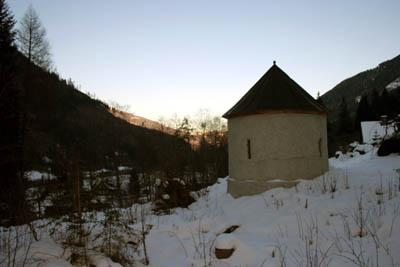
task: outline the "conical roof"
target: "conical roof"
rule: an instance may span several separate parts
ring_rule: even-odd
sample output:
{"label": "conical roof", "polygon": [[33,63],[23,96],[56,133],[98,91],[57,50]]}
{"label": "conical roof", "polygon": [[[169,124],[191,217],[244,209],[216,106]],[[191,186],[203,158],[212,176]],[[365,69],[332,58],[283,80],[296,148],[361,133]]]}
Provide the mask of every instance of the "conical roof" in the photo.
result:
{"label": "conical roof", "polygon": [[261,78],[232,108],[223,115],[224,118],[229,118],[253,114],[274,113],[307,113],[326,114],[327,112],[325,108],[319,103],[284,72],[274,63],[273,65]]}

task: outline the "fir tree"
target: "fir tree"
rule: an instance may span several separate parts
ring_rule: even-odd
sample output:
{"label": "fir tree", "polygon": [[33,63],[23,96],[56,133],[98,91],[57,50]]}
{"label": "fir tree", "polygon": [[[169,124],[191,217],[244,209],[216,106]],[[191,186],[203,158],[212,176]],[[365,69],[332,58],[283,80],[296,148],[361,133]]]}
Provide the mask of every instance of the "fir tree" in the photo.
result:
{"label": "fir tree", "polygon": [[381,101],[379,102],[381,109],[381,114],[379,115],[386,115],[390,117],[394,117],[396,114],[397,108],[397,104],[398,104],[394,96],[392,96],[385,88],[382,93],[379,100]]}
{"label": "fir tree", "polygon": [[361,125],[359,124],[363,121],[369,121],[374,120],[374,115],[371,111],[371,107],[369,103],[367,94],[364,94],[361,99],[358,105],[358,107],[356,113],[355,122],[354,126],[355,130],[360,130]]}
{"label": "fir tree", "polygon": [[7,5],[4,0],[0,0],[0,46],[1,50],[0,57],[0,123],[1,127],[0,136],[0,225],[18,224],[27,221],[27,211],[25,199],[25,190],[24,186],[22,161],[23,155],[23,133],[21,105],[22,98],[21,89],[16,79],[17,69],[15,64],[16,58],[16,51],[13,45],[15,36],[13,28],[15,21]]}
{"label": "fir tree", "polygon": [[3,57],[7,55],[6,51],[8,51],[4,49],[11,49],[14,42],[15,34],[15,30],[14,32],[13,28],[15,24],[15,21],[7,5],[4,0],[0,0],[0,45],[2,53],[1,52],[1,57]]}
{"label": "fir tree", "polygon": [[326,107],[324,103],[320,94],[320,91],[319,93],[318,91],[316,100],[321,106]]}
{"label": "fir tree", "polygon": [[373,114],[373,119],[375,120],[379,120],[382,113],[381,103],[379,94],[377,89],[373,89],[371,95],[371,111]]}
{"label": "fir tree", "polygon": [[140,197],[140,181],[137,172],[138,171],[134,168],[131,169],[129,180],[129,192],[132,196],[135,201],[137,201]]}
{"label": "fir tree", "polygon": [[15,21],[10,11],[8,6],[4,0],[0,0],[0,52],[1,50],[0,57],[0,98],[7,86],[8,88],[11,80],[10,75],[15,72],[13,63],[15,60],[15,47],[13,46],[15,38],[15,32],[13,28],[15,24]]}
{"label": "fir tree", "polygon": [[350,132],[351,128],[351,122],[348,108],[344,96],[340,105],[339,122],[339,132],[342,133],[346,133]]}

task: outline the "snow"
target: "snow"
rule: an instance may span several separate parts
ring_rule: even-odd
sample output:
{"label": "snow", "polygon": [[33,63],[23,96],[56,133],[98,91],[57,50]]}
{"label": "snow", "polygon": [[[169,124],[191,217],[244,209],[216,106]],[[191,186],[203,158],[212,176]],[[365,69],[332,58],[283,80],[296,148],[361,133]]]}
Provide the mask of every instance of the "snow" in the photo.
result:
{"label": "snow", "polygon": [[54,260],[49,260],[43,263],[44,264],[36,265],[32,265],[32,266],[49,267],[71,267],[74,265],[71,265],[68,261],[60,259],[56,259]]}
{"label": "snow", "polygon": [[[400,157],[395,155],[384,157],[377,157],[372,146],[354,144],[354,151],[362,151],[366,154],[354,153],[352,157],[345,155],[342,159],[330,158],[330,171],[325,175],[328,185],[328,192],[321,193],[322,176],[310,181],[302,180],[296,188],[287,189],[277,188],[256,196],[243,197],[235,199],[226,193],[227,179],[219,179],[218,183],[208,188],[208,194],[201,197],[187,209],[176,209],[173,214],[162,216],[163,224],[157,225],[154,220],[161,220],[157,216],[150,219],[156,226],[146,238],[152,266],[204,266],[204,260],[212,266],[261,266],[265,262],[264,266],[280,266],[279,253],[286,249],[286,265],[291,266],[298,266],[297,261],[306,262],[304,239],[313,238],[312,242],[317,242],[316,225],[318,225],[318,250],[323,251],[329,250],[330,266],[354,266],[349,260],[338,255],[334,244],[347,244],[341,239],[337,240],[336,232],[346,236],[343,224],[345,220],[348,225],[351,235],[356,236],[359,232],[359,227],[351,218],[357,206],[358,197],[363,196],[365,208],[371,215],[375,223],[377,236],[383,244],[390,247],[395,262],[400,262],[400,257],[392,252],[400,249],[400,230],[398,224],[392,225],[392,221],[397,219],[399,212],[397,208],[400,204],[399,193],[389,201],[387,188],[390,181],[395,189],[398,179],[393,169],[400,167]],[[367,257],[374,261],[375,250],[371,237],[355,238],[353,242],[362,242]],[[225,248],[236,248],[233,254],[229,259],[217,260],[212,253],[214,247]],[[384,202],[378,206],[375,190],[382,183],[385,189]],[[379,252],[380,266],[387,266],[392,261],[382,248]],[[333,195],[329,190],[329,179],[336,179],[337,187]],[[232,225],[240,225],[232,234],[223,234],[223,231]],[[380,209],[386,209],[385,214],[377,214]],[[199,253],[202,249],[206,250],[206,255]],[[346,189],[346,179],[348,179],[348,189]],[[304,208],[307,201],[308,207]]]}
{"label": "snow", "polygon": [[110,170],[104,168],[97,171],[93,173],[97,174],[96,175],[104,173],[110,172]]}
{"label": "snow", "polygon": [[185,182],[182,180],[178,178],[173,178],[173,180],[178,182],[185,186]]}
{"label": "snow", "polygon": [[[287,189],[276,188],[254,196],[248,196],[235,199],[227,193],[227,177],[218,179],[217,183],[199,192],[193,192],[197,200],[187,208],[177,208],[165,215],[156,215],[149,211],[151,204],[135,205],[130,210],[144,209],[146,215],[144,219],[147,231],[146,245],[151,267],[202,266],[305,266],[313,260],[312,266],[353,266],[357,255],[362,255],[364,261],[373,266],[399,266],[400,262],[400,206],[399,175],[395,170],[400,168],[400,156],[394,154],[379,158],[373,145],[352,143],[353,152],[345,154],[339,153],[339,157],[329,159],[330,171],[313,180],[300,180],[296,187]],[[33,244],[31,249],[43,260],[43,266],[68,266],[70,252],[53,241],[45,238]],[[89,256],[92,266],[121,266],[98,252]],[[227,249],[234,248],[234,252],[228,259],[216,259],[214,252],[216,248]],[[129,224],[130,228],[141,231],[140,219],[136,224]],[[143,252],[136,256],[139,267],[143,261]],[[233,226],[238,226],[230,233],[224,233]],[[360,230],[360,221],[366,225]],[[316,253],[310,258],[309,251]],[[142,243],[138,250],[143,250]],[[133,242],[140,243],[140,239]],[[378,195],[378,191],[384,194]]]}
{"label": "snow", "polygon": [[99,255],[89,255],[89,261],[91,265],[91,266],[102,267],[121,267],[123,266],[118,263],[113,262],[112,260],[107,257],[106,257],[103,255],[97,254]]}
{"label": "snow", "polygon": [[367,153],[373,150],[374,148],[374,146],[370,144],[359,144],[358,142],[354,142],[354,143],[350,145],[354,148],[354,151],[360,152]]}
{"label": "snow", "polygon": [[[68,267],[72,266],[69,262],[71,255],[69,248],[65,249],[57,244],[52,240],[47,238],[43,238],[42,240],[35,242],[31,244],[28,250],[23,251],[23,253],[19,255],[21,259],[26,257],[26,265],[31,266],[62,267]],[[23,260],[19,260],[18,263],[22,264]]]}
{"label": "snow", "polygon": [[42,180],[42,179],[49,180],[56,179],[56,176],[53,175],[46,172],[41,172],[33,170],[26,173],[26,175],[27,179],[31,181]]}
{"label": "snow", "polygon": [[44,162],[47,163],[52,163],[52,160],[46,156],[44,156],[43,159]]}
{"label": "snow", "polygon": [[119,166],[118,169],[120,171],[129,170],[133,169],[132,168],[125,166]]}
{"label": "snow", "polygon": [[400,87],[400,77],[398,78],[386,86],[387,91],[391,91],[396,89]]}
{"label": "snow", "polygon": [[239,241],[235,236],[234,234],[221,234],[216,238],[215,247],[219,249],[237,249],[239,245]]}
{"label": "snow", "polygon": [[53,240],[45,238],[32,244],[29,252],[32,257],[42,260],[46,260],[53,259],[51,260],[62,259],[68,259],[71,255],[70,251],[64,249],[55,243]]}

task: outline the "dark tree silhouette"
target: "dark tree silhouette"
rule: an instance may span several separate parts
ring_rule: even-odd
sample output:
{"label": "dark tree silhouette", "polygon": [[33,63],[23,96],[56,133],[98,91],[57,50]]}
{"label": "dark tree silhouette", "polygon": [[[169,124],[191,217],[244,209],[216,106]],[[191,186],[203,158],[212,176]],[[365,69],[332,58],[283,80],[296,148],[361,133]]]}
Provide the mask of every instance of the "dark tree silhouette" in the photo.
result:
{"label": "dark tree silhouette", "polygon": [[351,125],[351,121],[348,108],[346,103],[345,98],[342,98],[342,101],[340,105],[339,122],[338,120],[339,126],[339,132],[342,133],[349,133],[352,129]]}
{"label": "dark tree silhouette", "polygon": [[4,0],[0,0],[0,46],[1,50],[0,57],[0,123],[1,127],[0,136],[0,225],[18,224],[23,223],[26,219],[27,212],[25,198],[25,193],[22,164],[23,134],[21,104],[22,99],[21,88],[18,83],[16,77],[18,71],[15,64],[16,58],[16,51],[13,45],[15,33],[13,27],[15,23],[7,5]]}
{"label": "dark tree silhouette", "polygon": [[386,115],[390,117],[395,117],[398,109],[398,104],[395,97],[392,95],[385,89],[382,93],[379,100],[380,108],[380,114],[378,115]]}
{"label": "dark tree silhouette", "polygon": [[358,105],[358,107],[356,113],[355,122],[354,126],[355,130],[359,130],[362,128],[361,127],[360,123],[363,121],[369,121],[374,120],[374,114],[371,109],[367,94],[364,94],[361,99]]}
{"label": "dark tree silhouette", "polygon": [[320,92],[317,92],[317,96],[316,101],[320,104],[325,107],[325,105],[320,94]]}
{"label": "dark tree silhouette", "polygon": [[370,105],[371,103],[371,110],[373,114],[374,118],[374,120],[379,120],[382,110],[380,98],[379,94],[377,89],[373,89],[371,93],[371,100]]}
{"label": "dark tree silhouette", "polygon": [[0,0],[0,43],[2,51],[1,56],[3,57],[8,53],[4,53],[8,50],[2,50],[5,49],[9,49],[11,48],[14,41],[15,33],[13,29],[14,25],[15,25],[15,21],[9,10],[9,8],[7,4],[6,4],[4,0]]}
{"label": "dark tree silhouette", "polygon": [[0,52],[1,50],[0,57],[0,98],[6,89],[9,85],[10,81],[10,75],[13,71],[13,62],[15,59],[15,49],[13,45],[15,37],[15,32],[13,28],[15,24],[15,21],[11,13],[10,13],[8,5],[6,4],[4,0],[0,0]]}

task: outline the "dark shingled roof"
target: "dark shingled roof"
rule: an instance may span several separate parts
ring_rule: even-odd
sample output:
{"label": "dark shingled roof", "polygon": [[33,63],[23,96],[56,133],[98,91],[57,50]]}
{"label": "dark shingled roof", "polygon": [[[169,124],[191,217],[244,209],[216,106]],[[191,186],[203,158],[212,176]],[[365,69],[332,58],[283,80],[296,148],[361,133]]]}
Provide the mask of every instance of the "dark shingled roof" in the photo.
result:
{"label": "dark shingled roof", "polygon": [[292,113],[307,113],[326,114],[327,112],[325,108],[320,104],[275,64],[275,61],[274,64],[261,78],[239,101],[239,102],[223,115],[224,118],[230,118],[244,115],[270,113],[279,113],[283,112]]}

